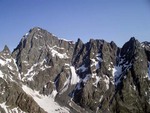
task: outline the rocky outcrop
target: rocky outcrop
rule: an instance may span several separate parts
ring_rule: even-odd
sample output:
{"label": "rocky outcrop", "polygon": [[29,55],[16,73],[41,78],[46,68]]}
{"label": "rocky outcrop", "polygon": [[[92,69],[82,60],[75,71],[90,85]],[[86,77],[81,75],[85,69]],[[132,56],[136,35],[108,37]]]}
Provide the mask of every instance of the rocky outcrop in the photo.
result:
{"label": "rocky outcrop", "polygon": [[149,63],[148,65],[149,62],[147,58],[149,56],[147,56],[145,51],[145,47],[142,47],[142,45],[139,41],[134,38],[131,38],[123,47],[121,51],[119,63],[118,64],[121,68],[122,73],[117,76],[116,79],[117,84],[116,85],[116,94],[114,98],[115,104],[114,102],[116,108],[115,108],[113,112],[119,112],[124,113],[128,112],[133,113],[135,112],[146,113],[150,112],[149,106],[149,96],[147,95],[149,92]]}
{"label": "rocky outcrop", "polygon": [[[81,112],[90,113],[150,113],[150,80],[150,42],[144,42],[141,43],[133,37],[120,48],[116,45],[113,41],[109,43],[104,40],[96,39],[90,39],[88,43],[83,43],[81,39],[78,39],[76,43],[64,39],[60,39],[47,31],[38,27],[35,27],[29,31],[26,35],[24,35],[19,44],[11,54],[7,45],[0,54],[0,103],[0,108],[1,112],[6,112],[6,110],[11,113],[17,109],[20,112],[38,113],[53,112],[60,112],[83,113]],[[62,107],[55,108],[52,110],[44,103],[48,103],[54,100]],[[68,108],[66,111],[63,106]]]}
{"label": "rocky outcrop", "polygon": [[57,75],[59,75],[62,71],[65,64],[69,64],[71,61],[71,57],[73,53],[74,44],[70,41],[66,41],[58,38],[54,36],[50,33],[45,30],[44,30],[37,27],[32,29],[31,29],[27,35],[23,37],[23,38],[18,46],[14,51],[12,54],[14,58],[17,58],[17,65],[20,67],[19,70],[21,74],[22,80],[28,84],[32,89],[41,90],[42,90],[42,87],[51,81],[55,82],[54,81]]}
{"label": "rocky outcrop", "polygon": [[38,112],[39,113],[46,113],[43,109],[39,107],[35,101],[28,95],[23,91],[21,86],[22,86],[20,74],[18,71],[18,66],[16,64],[16,60],[11,57],[11,54],[9,49],[6,45],[3,50],[0,54],[0,104],[1,106],[0,111],[4,112],[2,113],[8,112],[13,113],[18,112],[23,113],[27,112],[32,113]]}

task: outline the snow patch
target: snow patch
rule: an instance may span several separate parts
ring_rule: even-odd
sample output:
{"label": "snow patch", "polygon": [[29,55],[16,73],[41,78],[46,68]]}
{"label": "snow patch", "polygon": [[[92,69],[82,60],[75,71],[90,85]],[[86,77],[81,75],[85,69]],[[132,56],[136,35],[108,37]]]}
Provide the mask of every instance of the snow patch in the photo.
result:
{"label": "snow patch", "polygon": [[40,31],[39,27],[37,30]]}
{"label": "snow patch", "polygon": [[145,48],[145,44],[143,43],[141,43],[141,47]]}
{"label": "snow patch", "polygon": [[29,65],[28,61],[23,61],[21,62],[25,64],[25,65]]}
{"label": "snow patch", "polygon": [[91,66],[89,67],[91,67],[95,66],[95,70],[92,71],[95,71],[100,68],[100,63],[103,62],[102,58],[101,57],[101,53],[98,53],[96,56],[96,58],[90,59],[92,62]]}
{"label": "snow patch", "polygon": [[103,98],[103,96],[102,94],[99,100],[99,102],[101,102]]}
{"label": "snow patch", "polygon": [[30,35],[29,34],[28,31],[25,35],[26,36]]}
{"label": "snow patch", "polygon": [[19,108],[17,107],[10,110],[13,112],[8,111],[10,112],[8,113],[27,113],[23,111]]}
{"label": "snow patch", "polygon": [[92,62],[91,67],[95,66],[97,68],[93,71],[95,71],[100,68],[100,65],[99,64],[104,61],[102,60],[101,56],[101,53],[99,53],[97,54],[95,59],[90,59],[93,63]]}
{"label": "snow patch", "polygon": [[[122,67],[118,66],[114,66],[114,68],[112,70],[112,74],[114,78],[114,81],[115,85],[119,85],[117,84],[120,83],[120,79],[122,75],[121,76],[122,72]],[[119,78],[119,79],[118,80],[118,78]]]}
{"label": "snow patch", "polygon": [[65,66],[70,66],[70,64],[65,63]]}
{"label": "snow patch", "polygon": [[59,47],[55,45],[55,46],[52,47],[55,48],[63,50],[65,48]]}
{"label": "snow patch", "polygon": [[109,64],[108,72],[109,71],[113,70],[112,69]]}
{"label": "snow patch", "polygon": [[37,37],[43,38],[42,37],[44,36],[37,34],[36,38]]}
{"label": "snow patch", "polygon": [[103,75],[104,79],[102,80],[105,82],[106,86],[106,90],[110,89],[109,88],[109,82],[110,84],[109,77],[107,75]]}
{"label": "snow patch", "polygon": [[[86,74],[86,75],[83,79],[78,77],[76,79],[77,82],[75,82],[76,84],[75,88],[72,93],[71,96],[73,98],[74,98],[74,94],[76,90],[80,90],[83,86],[84,85],[88,82],[87,81],[93,76],[90,74]],[[73,70],[75,71],[74,68]]]}
{"label": "snow patch", "polygon": [[51,96],[54,100],[58,92],[55,90],[53,90],[51,94]]}
{"label": "snow patch", "polygon": [[6,59],[4,60],[0,59],[0,64],[3,66],[11,62],[13,60],[11,59]]}
{"label": "snow patch", "polygon": [[[9,109],[11,108],[5,104],[7,103],[5,102],[1,103],[0,104],[1,108],[3,108],[5,112],[6,113],[27,113],[21,110],[21,109],[17,107]],[[0,113],[1,113],[1,112],[0,111]]]}
{"label": "snow patch", "polygon": [[96,88],[97,86],[99,81],[104,81],[106,85],[106,90],[110,89],[109,88],[110,79],[109,78],[107,75],[103,75],[102,77],[96,76],[93,77],[96,79],[94,83],[93,84]]}
{"label": "snow patch", "polygon": [[7,109],[8,106],[6,106],[5,102],[1,103],[0,105],[4,110],[6,113],[9,113]]}
{"label": "snow patch", "polygon": [[0,64],[3,66],[6,64],[4,60],[0,59]]}
{"label": "snow patch", "polygon": [[8,65],[7,67],[11,70],[14,70],[12,66]]}
{"label": "snow patch", "polygon": [[[24,76],[28,78],[27,79],[30,81],[33,80],[33,76],[37,74],[39,73],[34,72],[33,68],[34,69],[35,66],[36,68],[37,64],[34,64],[28,71]],[[23,80],[25,79],[24,77]]]}
{"label": "snow patch", "polygon": [[[69,113],[69,109],[65,107],[61,107],[58,103],[54,102],[54,98],[52,96],[48,96],[40,95],[38,91],[35,91],[28,87],[24,85],[23,84],[22,88],[26,93],[32,97],[33,97],[33,98],[41,108],[43,108],[46,112],[51,113]],[[57,91],[54,90],[53,93],[55,95]]]}
{"label": "snow patch", "polygon": [[91,67],[95,66],[96,68],[96,70],[100,68],[99,63],[99,61],[94,60],[96,59],[92,59],[90,60],[94,63],[91,64]]}
{"label": "snow patch", "polygon": [[77,84],[78,83],[80,79],[76,73],[75,68],[72,66],[70,66],[71,72],[71,84]]}
{"label": "snow patch", "polygon": [[6,59],[4,60],[0,59],[0,62],[1,66],[5,66],[6,65],[10,70],[14,70],[12,66],[10,64],[12,61],[12,59]]}
{"label": "snow patch", "polygon": [[54,49],[55,47],[56,46],[52,47],[49,47],[48,45],[48,47],[51,52],[53,57],[57,56],[61,59],[68,59],[69,58],[66,53],[60,54],[62,53],[60,53]]}
{"label": "snow patch", "polygon": [[96,59],[101,62],[103,62],[102,58],[101,57],[101,53],[99,53],[96,55]]}
{"label": "snow patch", "polygon": [[60,93],[58,94],[61,94],[65,92],[68,88],[70,81],[70,77],[72,76],[68,77],[63,86],[63,88],[62,88]]}
{"label": "snow patch", "polygon": [[115,67],[111,70],[113,71],[112,74],[114,77],[118,77],[122,72],[122,67],[118,66],[113,66]]}
{"label": "snow patch", "polygon": [[68,40],[63,38],[59,38],[59,40],[62,40],[68,42],[74,42],[72,40]]}
{"label": "snow patch", "polygon": [[81,83],[85,83],[84,84],[93,76],[91,74],[87,74],[82,80],[81,78],[76,87],[77,90],[78,88],[78,90],[82,88],[81,85]]}
{"label": "snow patch", "polygon": [[16,61],[17,60],[13,59],[14,64],[17,70],[19,79],[21,80],[21,75],[19,71],[18,67],[16,63]]}
{"label": "snow patch", "polygon": [[38,39],[38,37],[36,36],[34,36],[34,39]]}
{"label": "snow patch", "polygon": [[1,87],[1,91],[0,93],[2,96],[5,92],[5,85],[2,89]]}
{"label": "snow patch", "polygon": [[44,62],[46,62],[45,58],[43,61],[37,63],[30,67],[30,70],[29,68],[26,74],[24,74],[23,80],[22,78],[23,81],[26,80],[32,81],[34,76],[38,74],[39,73],[39,69],[38,71],[34,70],[37,68],[35,67],[39,67],[42,71],[48,68],[51,68],[51,66],[44,65]]}
{"label": "snow patch", "polygon": [[92,76],[90,77],[95,78],[97,74],[98,73],[92,73]]}
{"label": "snow patch", "polygon": [[[112,68],[112,74],[114,78],[114,81],[115,85],[118,85],[118,83],[122,82],[120,81],[123,76],[124,76],[126,71],[131,68],[132,64],[128,62],[129,61],[124,62],[124,59],[120,59],[120,62],[118,66],[114,66],[114,68]],[[123,63],[125,64],[122,64]]]}
{"label": "snow patch", "polygon": [[[9,80],[14,81],[12,74],[16,75],[18,78],[18,75],[20,80],[20,76],[17,66],[15,69],[16,64],[14,60],[15,59],[8,59],[2,60],[0,59],[2,64],[0,65],[3,66],[7,67],[8,71],[12,70],[10,71],[12,72],[8,73],[4,71],[4,74],[3,71],[0,70],[0,77],[4,79],[11,79]],[[17,71],[17,76],[15,72]],[[3,61],[3,62],[2,63],[2,61]]]}
{"label": "snow patch", "polygon": [[100,82],[100,77],[98,76],[96,76],[96,81],[92,84],[96,87],[97,87],[99,80]]}
{"label": "snow patch", "polygon": [[10,63],[12,60],[13,59],[6,59],[6,63]]}
{"label": "snow patch", "polygon": [[3,78],[4,76],[4,75],[0,69],[0,77]]}

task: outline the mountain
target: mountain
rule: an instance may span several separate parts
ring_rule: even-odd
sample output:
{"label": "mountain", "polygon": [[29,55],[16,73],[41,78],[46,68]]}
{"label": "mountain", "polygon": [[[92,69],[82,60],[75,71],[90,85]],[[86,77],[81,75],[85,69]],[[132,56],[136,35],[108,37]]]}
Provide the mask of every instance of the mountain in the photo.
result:
{"label": "mountain", "polygon": [[150,42],[140,42],[133,37],[129,41],[124,44],[122,48],[118,47],[113,41],[109,43],[104,40],[92,39],[87,43],[83,43],[81,39],[78,39],[77,42],[69,41],[64,39],[60,39],[42,28],[36,27],[30,30],[27,34],[25,34],[18,45],[12,53],[6,45],[0,53],[0,109],[1,113],[150,113]]}

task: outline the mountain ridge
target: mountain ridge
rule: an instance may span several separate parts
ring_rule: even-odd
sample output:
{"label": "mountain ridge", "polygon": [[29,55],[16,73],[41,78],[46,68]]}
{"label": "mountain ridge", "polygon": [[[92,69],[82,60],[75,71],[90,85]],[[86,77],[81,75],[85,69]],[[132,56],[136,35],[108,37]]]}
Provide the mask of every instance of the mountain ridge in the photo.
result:
{"label": "mountain ridge", "polygon": [[[18,45],[11,54],[8,47],[6,45],[0,55],[0,78],[2,85],[0,85],[1,96],[0,101],[0,111],[7,113],[13,113],[17,112],[22,113],[26,112],[33,113],[48,113],[52,112],[57,113],[61,112],[70,113],[83,113],[81,112],[90,113],[133,113],[137,112],[142,113],[150,113],[150,96],[149,98],[150,90],[150,62],[150,43],[145,41],[141,43],[135,38],[133,37],[120,48],[113,41],[109,42],[99,39],[90,39],[88,43],[83,43],[81,39],[78,39],[77,42],[69,41],[64,39],[60,39],[42,28],[34,27],[25,35],[23,37]],[[55,105],[53,109],[49,106],[46,103]],[[16,91],[13,87],[17,87]],[[13,92],[13,96],[9,94]]]}

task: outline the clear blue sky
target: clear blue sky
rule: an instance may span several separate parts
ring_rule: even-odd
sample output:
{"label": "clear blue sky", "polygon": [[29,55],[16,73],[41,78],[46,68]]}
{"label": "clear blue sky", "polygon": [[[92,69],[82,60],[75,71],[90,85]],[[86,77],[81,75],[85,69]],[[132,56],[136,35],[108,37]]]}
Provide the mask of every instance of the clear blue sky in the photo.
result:
{"label": "clear blue sky", "polygon": [[122,46],[125,42],[129,40],[130,37],[134,36],[140,41],[146,41],[144,40],[150,41],[150,4],[149,0],[0,0],[0,49],[1,51],[6,43],[11,50],[12,50],[16,47],[24,34],[31,28],[38,26],[45,29],[59,37],[64,38],[75,41],[80,38],[84,41],[82,42],[87,42],[91,38],[99,39],[103,39],[109,42],[112,40],[119,46]]}

